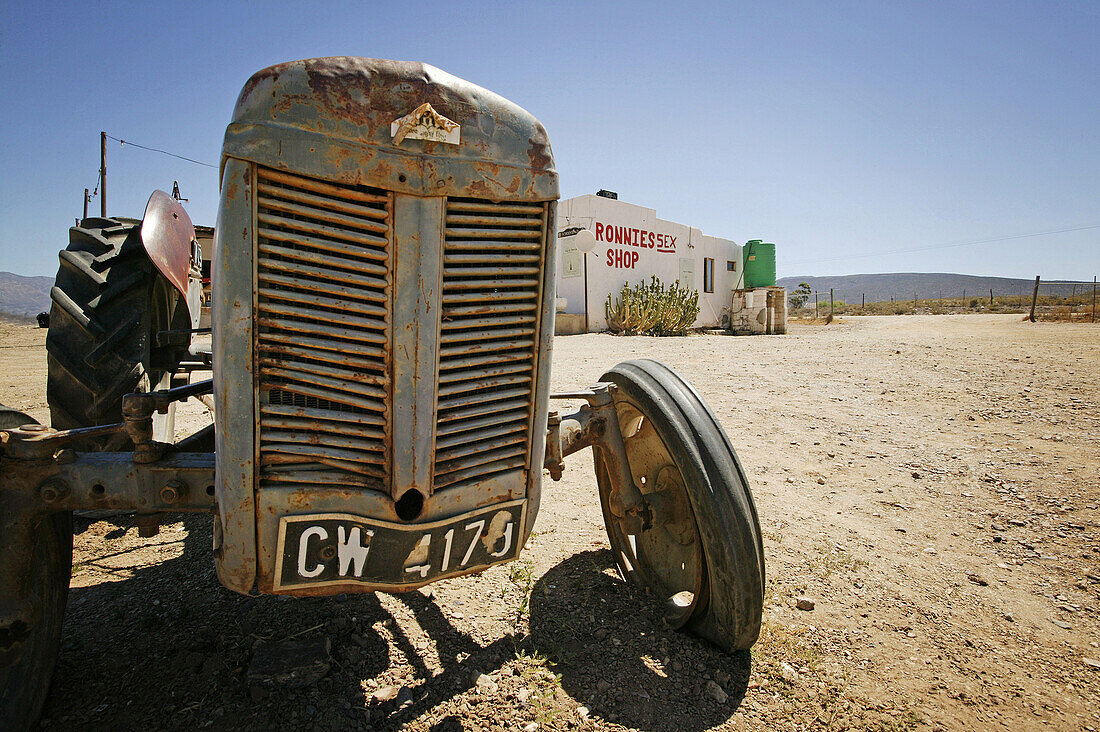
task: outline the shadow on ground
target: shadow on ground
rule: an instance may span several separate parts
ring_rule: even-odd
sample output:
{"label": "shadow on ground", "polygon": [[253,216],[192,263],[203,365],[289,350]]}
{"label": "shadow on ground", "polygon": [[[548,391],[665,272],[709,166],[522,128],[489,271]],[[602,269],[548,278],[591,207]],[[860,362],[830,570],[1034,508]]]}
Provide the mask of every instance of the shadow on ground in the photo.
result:
{"label": "shadow on ground", "polygon": [[[216,579],[211,551],[212,519],[206,515],[185,517],[182,556],[141,566],[121,579],[70,590],[60,658],[44,713],[45,728],[178,729],[281,728],[310,726],[318,718],[339,719],[344,730],[368,721],[362,680],[377,675],[390,666],[390,644],[372,625],[390,618],[374,595],[347,596],[342,603],[332,598],[289,599],[241,596],[222,587]],[[293,636],[304,638],[326,636],[333,640],[333,663],[331,672],[311,689],[271,691],[247,684],[246,673],[254,645],[263,640],[279,640]],[[109,537],[136,531],[130,516],[112,516]],[[77,521],[78,535],[88,523]]]}
{"label": "shadow on ground", "polygon": [[[210,516],[184,517],[183,555],[120,573],[118,580],[70,590],[60,658],[43,715],[43,728],[140,729],[358,729],[396,728],[476,685],[477,672],[490,673],[515,657],[515,642],[509,634],[485,646],[450,624],[434,600],[419,592],[396,596],[415,616],[418,624],[429,634],[443,669],[432,671],[393,614],[372,594],[316,598],[245,597],[224,589],[217,581],[211,554],[212,533]],[[329,673],[312,687],[268,689],[248,683],[247,671],[254,647],[261,641],[328,637],[333,658]],[[414,677],[400,697],[382,703],[373,700],[362,682],[385,673],[393,664],[408,664]],[[96,516],[110,525],[103,538],[117,538],[136,530],[131,515]],[[145,549],[141,546],[98,554],[92,561],[102,570],[101,561]],[[76,520],[77,535],[87,529],[88,520]],[[171,543],[164,533],[151,542]]]}
{"label": "shadow on ground", "polygon": [[[657,608],[631,591],[617,574],[610,550],[580,552],[551,569],[535,585],[530,602],[530,638],[526,644],[552,661],[565,692],[589,708],[591,716],[642,730],[690,731],[707,729],[727,720],[741,703],[746,691],[750,669],[749,653],[727,654],[704,642],[665,626]],[[726,699],[721,704],[706,691],[708,682],[719,682]]]}
{"label": "shadow on ground", "polygon": [[[577,705],[587,705],[593,717],[647,730],[703,730],[728,719],[742,699],[748,676],[748,657],[730,657],[684,634],[662,627],[659,615],[632,594],[613,571],[609,551],[582,552],[555,566],[533,586],[530,607],[530,636],[517,638],[499,629],[485,645],[452,624],[432,597],[419,591],[397,596],[427,634],[440,663],[434,668],[388,608],[373,594],[301,599],[239,596],[218,585],[211,556],[211,519],[207,515],[184,518],[183,555],[157,563],[142,563],[129,575],[70,591],[61,655],[43,719],[46,729],[396,729],[434,710],[434,730],[459,730],[469,719],[452,699],[475,687],[478,673],[490,674],[524,656],[545,657],[560,676],[562,712],[572,713]],[[325,637],[332,643],[331,671],[311,688],[271,690],[248,683],[247,671],[254,647],[264,640]],[[504,723],[522,710],[506,692],[484,695],[476,690],[472,702]],[[384,702],[374,701],[364,682],[401,667],[402,695]],[[706,681],[723,679],[729,701],[720,705],[705,696]],[[136,531],[129,516],[114,516],[110,535]]]}

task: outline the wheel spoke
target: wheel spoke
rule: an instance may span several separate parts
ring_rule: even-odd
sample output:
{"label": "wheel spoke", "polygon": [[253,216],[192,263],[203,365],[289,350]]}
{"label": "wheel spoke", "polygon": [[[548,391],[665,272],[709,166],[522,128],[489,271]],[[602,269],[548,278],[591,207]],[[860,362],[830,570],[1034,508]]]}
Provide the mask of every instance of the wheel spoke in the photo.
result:
{"label": "wheel spoke", "polygon": [[704,562],[682,477],[654,422],[632,403],[624,399],[617,399],[617,411],[632,476],[638,488],[654,511],[654,524],[637,536],[625,534],[613,518],[608,525],[624,579],[661,602],[670,625],[681,626],[690,617],[700,596]]}

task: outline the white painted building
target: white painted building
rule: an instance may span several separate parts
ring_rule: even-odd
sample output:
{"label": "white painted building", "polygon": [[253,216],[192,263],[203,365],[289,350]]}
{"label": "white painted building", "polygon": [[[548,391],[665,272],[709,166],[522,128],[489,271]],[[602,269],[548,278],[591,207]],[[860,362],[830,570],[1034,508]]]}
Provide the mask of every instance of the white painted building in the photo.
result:
{"label": "white painted building", "polygon": [[[557,285],[559,333],[606,331],[605,304],[610,293],[618,294],[624,284],[632,286],[655,275],[665,284],[676,281],[699,292],[700,313],[694,327],[725,327],[729,326],[732,291],[742,286],[742,247],[730,240],[706,235],[696,228],[659,219],[656,210],[597,195],[585,195],[558,202],[558,258]],[[595,246],[587,253],[580,250],[574,232],[585,228],[595,236]]]}

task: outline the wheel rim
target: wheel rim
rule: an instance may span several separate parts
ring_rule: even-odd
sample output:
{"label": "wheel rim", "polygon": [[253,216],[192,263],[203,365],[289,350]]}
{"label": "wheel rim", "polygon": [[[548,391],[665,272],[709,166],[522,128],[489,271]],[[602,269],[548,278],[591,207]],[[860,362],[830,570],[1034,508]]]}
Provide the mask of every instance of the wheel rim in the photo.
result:
{"label": "wheel rim", "polygon": [[682,627],[704,601],[705,583],[705,558],[682,473],[653,420],[620,394],[616,398],[616,407],[633,480],[650,506],[652,520],[649,527],[636,536],[626,535],[606,507],[611,484],[604,464],[601,494],[609,533],[620,569],[625,580],[644,591],[662,604],[666,621],[674,627]]}

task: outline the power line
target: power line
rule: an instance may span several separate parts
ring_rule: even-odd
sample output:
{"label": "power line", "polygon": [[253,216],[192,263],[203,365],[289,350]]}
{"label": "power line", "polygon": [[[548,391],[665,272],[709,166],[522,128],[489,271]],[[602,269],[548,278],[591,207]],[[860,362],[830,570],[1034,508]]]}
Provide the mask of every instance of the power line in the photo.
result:
{"label": "power line", "polygon": [[874,257],[897,254],[911,253],[951,248],[955,248],[1004,241],[1080,231],[1100,228],[1100,224],[1092,224],[1083,226],[1058,229],[962,242],[940,244],[922,247],[843,255],[833,257],[799,260],[785,263],[785,266],[800,264],[838,261],[857,258]]}
{"label": "power line", "polygon": [[96,182],[89,195],[89,200],[95,197],[98,193],[99,186],[102,179],[102,171],[97,172],[97,178]]}
{"label": "power line", "polygon": [[130,145],[142,149],[163,154],[192,163],[203,166],[216,169],[218,166],[207,163],[163,150],[146,146],[128,141],[108,135],[106,135],[107,138],[119,142],[123,145]]}

